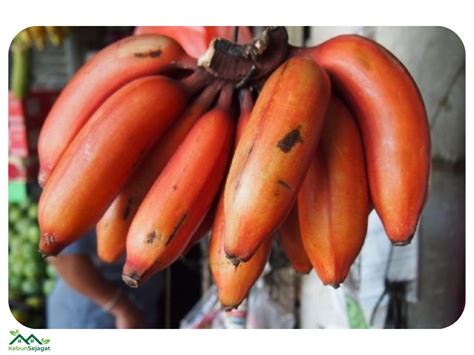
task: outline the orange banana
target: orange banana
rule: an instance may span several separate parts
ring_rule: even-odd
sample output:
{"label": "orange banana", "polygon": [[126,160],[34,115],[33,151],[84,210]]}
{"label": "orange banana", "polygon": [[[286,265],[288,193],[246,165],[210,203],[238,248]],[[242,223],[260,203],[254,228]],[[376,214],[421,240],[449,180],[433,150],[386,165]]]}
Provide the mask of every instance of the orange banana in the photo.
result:
{"label": "orange banana", "polygon": [[158,73],[168,68],[173,62],[190,60],[176,41],[168,37],[155,35],[144,35],[142,36],[131,36],[110,45],[102,50],[84,65],[73,77],[62,91],[47,117],[40,134],[38,145],[38,151],[40,162],[39,183],[43,186],[62,155],[75,136],[101,104],[112,94],[124,85],[137,78]]}
{"label": "orange banana", "polygon": [[430,135],[427,117],[423,101],[416,84],[404,66],[387,50],[371,40],[356,35],[344,35],[329,40],[313,48],[294,50],[295,55],[314,58],[330,75],[339,93],[355,115],[361,130],[365,151],[371,198],[375,209],[383,222],[387,235],[394,244],[404,245],[410,241],[415,231],[427,194],[430,166]]}
{"label": "orange banana", "polygon": [[[253,101],[251,93],[249,90],[246,89],[242,91],[242,97],[240,105],[240,115],[238,120],[238,124],[236,130],[235,141],[238,141],[241,135],[243,128],[246,124],[250,116],[251,111],[253,106]],[[196,232],[191,239],[182,255],[186,255],[192,247],[206,235],[211,229],[214,222],[216,211],[217,206],[214,206],[208,213]]]}
{"label": "orange banana", "polygon": [[297,203],[295,203],[289,214],[283,223],[280,228],[280,243],[294,270],[300,273],[306,274],[310,272],[312,268],[312,265],[304,248],[301,236],[299,224]]}
{"label": "orange banana", "polygon": [[132,287],[137,287],[154,273],[167,267],[180,256],[213,202],[219,189],[227,167],[234,136],[234,121],[229,109],[233,88],[226,87],[220,97],[218,105],[198,120],[170,160],[140,206],[132,222],[127,236],[126,247],[127,258],[123,270],[123,281]]}
{"label": "orange banana", "polygon": [[[224,226],[225,222],[224,213],[223,195],[221,193],[213,225],[209,248],[209,263],[212,276],[215,283],[218,289],[218,295],[220,303],[227,309],[237,308],[247,295],[250,289],[262,273],[271,251],[272,238],[267,238],[258,249],[254,256],[247,262],[234,265],[226,256],[224,249]],[[243,92],[240,108],[240,114],[236,134],[236,142],[238,142],[242,133],[246,126],[252,110],[253,102],[250,91]]]}
{"label": "orange banana", "polygon": [[271,251],[271,247],[273,238],[266,238],[251,258],[246,262],[242,262],[234,266],[231,260],[228,259],[224,250],[225,224],[224,207],[223,198],[221,198],[217,209],[216,215],[211,234],[209,252],[209,264],[213,279],[218,289],[218,295],[221,305],[228,310],[238,307],[247,295],[250,289],[262,273]]}
{"label": "orange banana", "polygon": [[225,233],[225,253],[236,262],[249,260],[256,251],[259,245],[275,231],[290,210],[316,147],[330,95],[330,82],[325,72],[311,60],[299,58],[291,58],[280,66],[269,78],[263,87],[247,124],[237,145],[226,183],[224,195]]}
{"label": "orange banana", "polygon": [[40,250],[45,255],[55,255],[65,246],[78,238],[95,225],[124,185],[136,166],[154,143],[185,108],[187,93],[184,86],[173,80],[158,76],[151,76],[134,80],[117,91],[104,102],[70,145],[46,184],[39,202],[39,223],[41,230]]}
{"label": "orange banana", "polygon": [[368,189],[363,147],[356,123],[347,107],[339,100],[333,97],[330,104],[326,121],[317,152],[312,161],[298,195],[298,207],[300,231],[304,247],[312,264],[323,283],[338,286],[346,277],[350,267],[360,251],[367,231]]}
{"label": "orange banana", "polygon": [[125,252],[126,238],[130,225],[134,216],[145,196],[171,157],[198,119],[207,111],[218,92],[220,85],[216,83],[209,86],[200,95],[154,146],[129,180],[121,192],[114,200],[100,220],[96,227],[97,235],[97,247],[98,255],[104,262],[113,262]]}

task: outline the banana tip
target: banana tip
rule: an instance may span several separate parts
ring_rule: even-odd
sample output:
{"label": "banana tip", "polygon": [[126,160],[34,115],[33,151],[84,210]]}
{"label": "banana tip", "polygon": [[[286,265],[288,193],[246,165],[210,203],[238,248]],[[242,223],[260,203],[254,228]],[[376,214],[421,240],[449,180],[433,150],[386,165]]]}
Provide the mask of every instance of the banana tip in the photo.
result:
{"label": "banana tip", "polygon": [[124,283],[128,286],[132,288],[138,288],[139,286],[140,277],[137,275],[131,274],[133,275],[122,274],[122,279]]}
{"label": "banana tip", "polygon": [[226,258],[232,263],[235,268],[237,268],[242,261],[241,259],[232,255],[230,255],[226,253]]}
{"label": "banana tip", "polygon": [[234,305],[228,305],[222,304],[222,306],[225,312],[231,312],[233,310],[237,310],[237,309],[240,304]]}
{"label": "banana tip", "polygon": [[39,250],[39,252],[42,258],[45,260],[50,257],[56,257],[56,254],[51,253],[49,252],[45,252],[41,250]]}
{"label": "banana tip", "polygon": [[45,188],[44,187],[46,180],[46,174],[44,172],[40,171],[40,173],[38,175],[38,180],[37,178],[38,183],[41,188]]}
{"label": "banana tip", "polygon": [[405,246],[410,244],[414,236],[414,234],[412,234],[405,240],[391,240],[391,243],[395,246]]}

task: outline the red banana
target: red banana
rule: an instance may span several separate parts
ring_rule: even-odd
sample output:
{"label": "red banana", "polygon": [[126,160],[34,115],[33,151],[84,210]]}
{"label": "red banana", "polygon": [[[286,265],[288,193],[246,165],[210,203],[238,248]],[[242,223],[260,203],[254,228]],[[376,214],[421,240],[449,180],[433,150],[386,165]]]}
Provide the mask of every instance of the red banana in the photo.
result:
{"label": "red banana", "polygon": [[104,262],[113,262],[125,252],[126,238],[130,225],[134,216],[145,196],[171,157],[198,119],[207,111],[220,88],[220,84],[211,84],[201,94],[153,147],[119,194],[114,200],[96,226],[98,255]]}
{"label": "red banana", "polygon": [[271,247],[273,238],[266,238],[251,258],[246,262],[242,262],[237,265],[227,258],[224,250],[225,224],[224,207],[223,198],[221,198],[217,210],[212,230],[209,251],[209,264],[213,279],[218,289],[218,295],[221,305],[228,310],[238,307],[247,295],[250,289],[262,273],[271,251]]}
{"label": "red banana", "polygon": [[67,149],[45,186],[39,202],[39,223],[41,230],[40,251],[46,255],[55,255],[65,246],[78,238],[95,225],[124,185],[136,166],[152,145],[170,125],[185,107],[187,95],[184,85],[168,78],[157,76],[152,76],[134,80],[121,88],[106,100],[94,114]]}
{"label": "red banana", "polygon": [[297,203],[295,203],[289,214],[283,223],[280,228],[280,244],[286,255],[290,261],[292,266],[295,271],[304,274],[306,274],[310,272],[312,268],[311,262],[304,248],[300,231],[298,215],[298,210]]}
{"label": "red banana", "polygon": [[38,151],[40,163],[39,184],[43,186],[62,155],[73,139],[91,116],[105,100],[122,86],[137,78],[158,73],[169,67],[175,61],[190,61],[179,44],[174,40],[165,36],[149,35],[142,36],[131,36],[110,45],[102,50],[86,63],[73,77],[62,91],[47,117],[40,134],[38,145]]}
{"label": "red banana", "polygon": [[312,161],[298,195],[298,204],[299,222],[303,244],[307,254],[313,266],[323,283],[337,286],[344,281],[352,264],[359,253],[364,241],[367,229],[368,189],[363,147],[356,123],[347,107],[340,100],[333,97],[330,104],[322,136],[315,156]]}
{"label": "red banana", "polygon": [[383,222],[387,235],[394,244],[402,245],[408,243],[413,236],[427,195],[430,167],[430,135],[427,117],[423,101],[416,84],[404,66],[388,51],[380,45],[368,39],[353,35],[344,35],[329,40],[313,48],[294,50],[295,55],[314,58],[329,74],[338,91],[355,115],[361,130],[365,151],[371,198],[375,209]]}
{"label": "red banana", "polygon": [[260,244],[276,230],[289,211],[296,198],[296,194],[307,170],[311,157],[315,151],[330,95],[330,82],[325,72],[311,60],[299,58],[291,58],[280,66],[269,78],[263,87],[247,124],[237,145],[225,186],[224,197],[225,233],[225,253],[236,262],[249,260]]}
{"label": "red banana", "polygon": [[[240,115],[238,120],[238,124],[236,130],[236,143],[241,135],[243,128],[246,124],[250,116],[251,111],[253,106],[253,101],[251,93],[249,90],[242,90],[242,99],[240,105]],[[192,247],[206,235],[211,229],[215,218],[216,210],[217,206],[214,206],[208,213],[196,232],[191,239],[182,255],[186,255]]]}
{"label": "red banana", "polygon": [[[224,249],[224,227],[225,221],[224,212],[223,195],[221,195],[217,209],[212,230],[209,249],[209,263],[212,276],[215,283],[218,289],[218,295],[220,303],[227,309],[237,308],[247,295],[250,289],[262,273],[271,251],[272,238],[268,238],[258,247],[257,251],[254,255],[248,262],[235,265],[226,256]],[[252,110],[253,102],[250,91],[246,90],[242,94],[241,110],[236,133],[236,142],[238,142],[242,133],[246,126]]]}
{"label": "red banana", "polygon": [[213,202],[219,189],[227,167],[234,136],[234,121],[229,109],[233,88],[226,87],[220,97],[218,105],[198,120],[170,160],[140,206],[131,224],[127,238],[126,249],[127,257],[123,272],[123,280],[131,287],[137,287],[154,273],[167,267],[180,256]]}

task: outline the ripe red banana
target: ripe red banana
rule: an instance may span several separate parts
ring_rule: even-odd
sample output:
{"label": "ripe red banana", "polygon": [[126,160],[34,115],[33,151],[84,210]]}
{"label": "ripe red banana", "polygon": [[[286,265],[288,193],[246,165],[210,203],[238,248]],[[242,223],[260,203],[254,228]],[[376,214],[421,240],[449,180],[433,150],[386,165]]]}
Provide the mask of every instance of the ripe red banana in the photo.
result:
{"label": "ripe red banana", "polygon": [[140,206],[132,222],[127,238],[126,249],[127,257],[123,272],[123,280],[131,287],[137,287],[154,273],[167,267],[180,256],[210,207],[219,189],[229,161],[229,156],[234,138],[234,120],[229,109],[232,92],[232,87],[226,87],[220,97],[218,105],[199,119],[168,163]]}
{"label": "ripe red banana", "polygon": [[348,103],[357,118],[364,144],[371,198],[375,209],[383,222],[387,235],[394,244],[402,245],[408,243],[412,238],[427,195],[430,166],[430,135],[427,117],[423,101],[416,84],[404,66],[387,50],[371,40],[356,35],[344,35],[329,40],[313,48],[293,50],[295,55],[314,58],[330,75],[333,82],[344,101]]}
{"label": "ripe red banana", "polygon": [[325,72],[311,60],[299,58],[291,58],[273,72],[263,87],[247,124],[238,143],[227,179],[224,194],[225,236],[225,253],[236,262],[247,261],[256,251],[259,245],[275,231],[286,216],[295,200],[296,194],[303,179],[312,155],[315,151],[330,95],[330,82]]}
{"label": "ripe red banana", "polygon": [[121,88],[106,100],[94,114],[69,146],[50,177],[42,193],[39,203],[39,223],[41,230],[40,251],[46,255],[55,255],[65,246],[78,238],[94,226],[121,189],[143,156],[183,110],[187,99],[187,90],[181,83],[161,76],[151,76],[134,80]]}
{"label": "ripe red banana", "polygon": [[260,245],[252,257],[246,262],[242,262],[237,265],[227,258],[224,250],[225,224],[224,207],[223,198],[221,198],[217,210],[216,215],[212,229],[209,251],[209,264],[213,279],[218,289],[218,297],[221,304],[227,310],[237,308],[247,295],[250,289],[262,273],[271,251],[271,247],[273,238],[266,238]]}
{"label": "ripe red banana", "polygon": [[[246,124],[250,116],[251,111],[253,106],[253,102],[252,95],[250,90],[242,90],[242,99],[240,105],[240,115],[238,120],[238,124],[236,130],[235,141],[237,142],[241,135],[243,128]],[[186,255],[192,247],[204,237],[211,229],[215,219],[216,211],[217,206],[215,205],[208,213],[196,232],[191,239],[182,255]]]}
{"label": "ripe red banana", "polygon": [[303,244],[307,254],[322,282],[330,285],[337,286],[344,281],[352,264],[359,253],[364,241],[367,229],[368,189],[363,147],[356,123],[347,107],[338,99],[334,97],[331,100],[324,128],[316,154],[312,161],[298,195],[298,203],[299,223]]}
{"label": "ripe red banana", "polygon": [[184,52],[181,46],[174,40],[164,36],[148,35],[132,36],[116,42],[103,49],[85,64],[73,77],[62,91],[50,112],[42,128],[38,144],[38,151],[40,163],[39,184],[43,186],[62,155],[75,136],[101,104],[111,95],[124,85],[135,79],[149,75],[156,74],[170,67],[173,62],[191,60]]}
{"label": "ripe red banana", "polygon": [[[272,238],[268,238],[258,247],[257,251],[248,262],[242,263],[235,265],[226,256],[224,249],[224,227],[225,221],[224,212],[223,195],[221,195],[214,220],[210,242],[209,251],[209,265],[213,279],[218,289],[218,294],[219,300],[222,306],[227,309],[237,308],[247,295],[250,289],[262,273],[271,251]],[[249,91],[245,91],[242,96],[241,109],[236,136],[236,142],[238,142],[243,131],[248,123],[253,104],[251,95]]]}
{"label": "ripe red banana", "polygon": [[297,203],[295,203],[289,214],[283,223],[280,228],[280,243],[294,270],[300,273],[306,274],[310,272],[312,268],[311,262],[304,248],[300,231],[298,215],[298,208]]}
{"label": "ripe red banana", "polygon": [[97,247],[98,255],[104,262],[113,262],[125,252],[126,238],[129,228],[134,216],[145,196],[169,160],[195,123],[209,108],[221,85],[217,83],[207,87],[153,147],[119,194],[114,200],[100,220],[96,227],[97,235]]}

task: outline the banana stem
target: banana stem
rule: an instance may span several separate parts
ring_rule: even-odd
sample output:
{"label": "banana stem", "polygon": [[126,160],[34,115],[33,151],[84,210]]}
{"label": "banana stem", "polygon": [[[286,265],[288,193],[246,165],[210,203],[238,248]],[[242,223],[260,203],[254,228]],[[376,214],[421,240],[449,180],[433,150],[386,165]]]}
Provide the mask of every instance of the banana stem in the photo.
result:
{"label": "banana stem", "polygon": [[250,86],[255,82],[266,77],[270,73],[274,71],[287,57],[288,43],[288,35],[285,27],[268,27],[250,43],[240,44],[220,38],[214,38],[205,54],[198,59],[198,66],[202,68],[214,77],[230,81],[238,88],[246,86]]}
{"label": "banana stem", "polygon": [[187,77],[181,80],[182,85],[184,86],[190,97],[193,96],[200,91],[205,86],[211,81],[211,76],[204,70],[200,68],[197,68],[196,71]]}
{"label": "banana stem", "polygon": [[223,88],[219,96],[217,106],[222,109],[227,110],[230,108],[233,96],[234,90],[233,85],[231,84],[226,84]]}
{"label": "banana stem", "polygon": [[244,115],[246,115],[251,113],[253,106],[253,101],[252,94],[250,89],[245,89],[241,91],[240,104],[240,115],[246,114]]}
{"label": "banana stem", "polygon": [[196,59],[186,54],[184,54],[180,59],[176,61],[171,63],[174,67],[185,70],[192,70],[194,71],[198,69],[198,65],[197,64]]}

